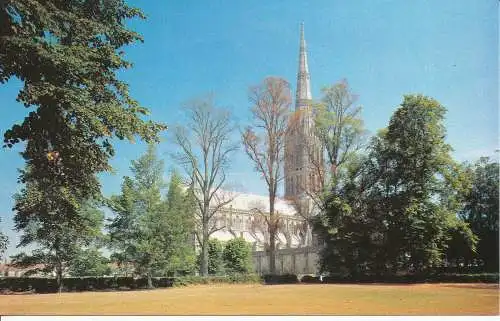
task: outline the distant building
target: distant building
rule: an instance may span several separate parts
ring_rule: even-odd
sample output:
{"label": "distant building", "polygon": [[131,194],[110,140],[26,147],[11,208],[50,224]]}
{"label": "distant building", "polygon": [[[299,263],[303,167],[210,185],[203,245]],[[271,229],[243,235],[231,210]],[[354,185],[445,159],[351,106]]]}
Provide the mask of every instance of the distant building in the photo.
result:
{"label": "distant building", "polygon": [[[15,267],[15,266],[11,264],[3,263],[4,264],[0,264],[0,277],[20,277],[25,276],[26,272],[30,271],[36,268],[43,268],[44,266],[43,264],[39,264],[24,268]],[[41,272],[36,272],[38,273],[31,274],[28,276],[34,277],[47,276],[46,274]]]}

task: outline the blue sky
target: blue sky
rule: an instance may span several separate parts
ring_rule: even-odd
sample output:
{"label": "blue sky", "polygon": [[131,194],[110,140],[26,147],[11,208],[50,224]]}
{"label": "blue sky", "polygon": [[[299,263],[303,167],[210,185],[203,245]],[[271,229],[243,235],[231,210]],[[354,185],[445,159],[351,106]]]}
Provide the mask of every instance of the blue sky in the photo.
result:
{"label": "blue sky", "polygon": [[[120,73],[120,77],[130,85],[132,96],[151,109],[153,118],[173,126],[183,122],[181,103],[198,96],[213,92],[219,105],[231,109],[240,125],[245,125],[250,119],[247,91],[249,86],[259,83],[265,76],[280,76],[290,81],[294,89],[298,61],[299,23],[304,21],[313,98],[319,98],[322,87],[346,78],[359,98],[366,126],[372,134],[387,125],[390,117],[406,93],[421,93],[434,97],[448,109],[446,124],[448,133],[447,140],[454,148],[454,155],[459,161],[474,160],[483,155],[493,155],[498,145],[498,0],[382,1],[363,0],[283,1],[201,1],[185,0],[181,1],[129,1],[129,4],[141,7],[149,18],[144,21],[132,21],[129,26],[144,35],[145,43],[125,48],[128,59],[135,64],[132,69]],[[24,166],[17,149],[0,151],[0,166],[3,170],[0,181],[0,229],[12,238],[8,254],[15,254],[16,235],[12,230],[12,196],[19,187],[17,183],[17,169]],[[122,176],[129,174],[130,161],[145,151],[145,145],[118,142],[117,155],[112,161],[116,174],[102,174],[104,195],[118,192]],[[265,185],[253,171],[252,164],[240,150],[234,157],[229,180],[241,190],[261,194],[265,193]],[[6,85],[0,85],[0,99],[2,106],[0,129],[2,133],[14,123],[21,121],[28,111],[14,100],[21,83],[13,79]],[[174,149],[167,132],[158,150],[166,159],[167,170],[176,166],[167,156]]]}

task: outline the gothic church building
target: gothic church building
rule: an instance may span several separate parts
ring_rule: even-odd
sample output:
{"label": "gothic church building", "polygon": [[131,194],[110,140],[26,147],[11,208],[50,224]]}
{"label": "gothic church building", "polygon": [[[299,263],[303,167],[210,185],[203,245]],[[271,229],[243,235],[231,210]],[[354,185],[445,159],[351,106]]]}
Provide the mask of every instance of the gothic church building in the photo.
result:
{"label": "gothic church building", "polygon": [[[306,46],[303,23],[300,26],[299,57],[295,103],[295,111],[291,112],[289,132],[285,141],[284,188],[285,198],[276,199],[275,210],[280,217],[280,224],[278,228],[276,265],[279,273],[312,274],[317,273],[317,254],[310,226],[306,222],[303,215],[297,213],[295,204],[308,198],[308,193],[321,188],[320,173],[323,167],[323,154],[319,142],[314,133],[314,111],[312,105],[312,99]],[[242,237],[253,246],[253,259],[256,272],[261,274],[269,272],[266,236],[268,240],[267,226],[260,216],[255,212],[256,208],[264,212],[269,211],[268,196],[241,193],[236,195],[233,201],[222,209],[216,216],[216,227],[220,229],[211,236],[222,241],[226,241],[235,237]]]}

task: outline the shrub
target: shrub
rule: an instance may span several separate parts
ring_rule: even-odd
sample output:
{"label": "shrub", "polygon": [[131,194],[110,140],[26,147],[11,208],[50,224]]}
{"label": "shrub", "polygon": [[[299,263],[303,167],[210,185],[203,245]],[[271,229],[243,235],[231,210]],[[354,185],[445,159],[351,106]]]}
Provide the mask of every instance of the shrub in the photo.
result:
{"label": "shrub", "polygon": [[445,274],[441,273],[439,274],[420,274],[386,275],[382,276],[368,275],[360,275],[355,277],[338,275],[333,275],[323,278],[323,283],[404,283],[464,283],[499,283],[499,273],[467,274],[463,274],[449,273]]}
{"label": "shrub", "polygon": [[240,237],[229,240],[226,244],[223,251],[223,256],[224,264],[226,271],[236,273],[249,273],[252,269],[252,260],[251,245],[247,242],[241,237]]}
{"label": "shrub", "polygon": [[318,283],[322,283],[322,282],[319,277],[308,275],[304,275],[300,280],[301,283],[314,283],[314,284]]}
{"label": "shrub", "polygon": [[270,275],[264,275],[264,280],[265,284],[292,284],[299,283],[299,279],[298,279],[297,275],[293,274],[275,275],[268,274]]}
{"label": "shrub", "polygon": [[257,275],[253,274],[233,274],[225,276],[210,276],[206,277],[198,276],[185,276],[173,278],[173,286],[185,286],[197,284],[208,284],[231,283],[257,283],[261,282],[261,277]]}
{"label": "shrub", "polygon": [[[211,238],[208,242],[208,271],[210,275],[219,275],[224,273],[224,267],[223,254],[224,246],[222,242],[217,239]],[[200,268],[201,262],[201,251],[198,256],[197,263]]]}

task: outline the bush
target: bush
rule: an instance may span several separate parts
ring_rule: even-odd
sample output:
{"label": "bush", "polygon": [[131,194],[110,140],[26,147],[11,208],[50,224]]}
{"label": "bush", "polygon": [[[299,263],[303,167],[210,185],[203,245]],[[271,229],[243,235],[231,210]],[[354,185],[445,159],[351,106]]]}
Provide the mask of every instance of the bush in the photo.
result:
{"label": "bush", "polygon": [[[70,277],[63,279],[63,291],[68,292],[82,291],[123,290],[130,290],[147,288],[147,278],[119,277]],[[172,278],[164,277],[158,277],[152,278],[154,288],[163,288],[175,286],[184,286],[196,284],[236,283],[256,283],[261,282],[260,276],[253,274],[234,274],[225,276],[211,276],[207,277],[197,276],[185,276]],[[20,292],[53,293],[58,291],[56,280],[52,278],[18,277],[2,277],[0,280],[0,292]]]}
{"label": "bush", "polygon": [[312,284],[322,283],[322,282],[319,277],[315,276],[308,275],[304,275],[300,280],[301,283],[314,283]]}
{"label": "bush", "polygon": [[173,286],[185,286],[197,284],[209,284],[232,283],[257,283],[261,282],[261,277],[257,275],[253,274],[233,274],[225,276],[210,276],[206,277],[198,276],[186,276],[173,278]]}
{"label": "bush", "polygon": [[249,273],[252,269],[252,254],[251,245],[247,242],[241,237],[239,237],[230,240],[227,242],[223,251],[223,258],[226,271],[236,273]]}
{"label": "bush", "polygon": [[264,280],[265,284],[292,284],[299,283],[299,279],[298,279],[297,275],[293,274],[275,275],[268,274],[270,275],[264,275]]}
{"label": "bush", "polygon": [[397,283],[401,284],[414,283],[499,283],[499,273],[494,273],[472,274],[441,273],[439,274],[414,274],[392,275],[377,276],[373,275],[360,275],[355,277],[351,276],[333,275],[323,278],[323,283]]}
{"label": "bush", "polygon": [[[208,271],[210,275],[220,275],[224,273],[224,267],[223,256],[224,244],[220,241],[218,239],[210,238],[208,242]],[[198,267],[201,267],[201,251],[197,258]]]}

